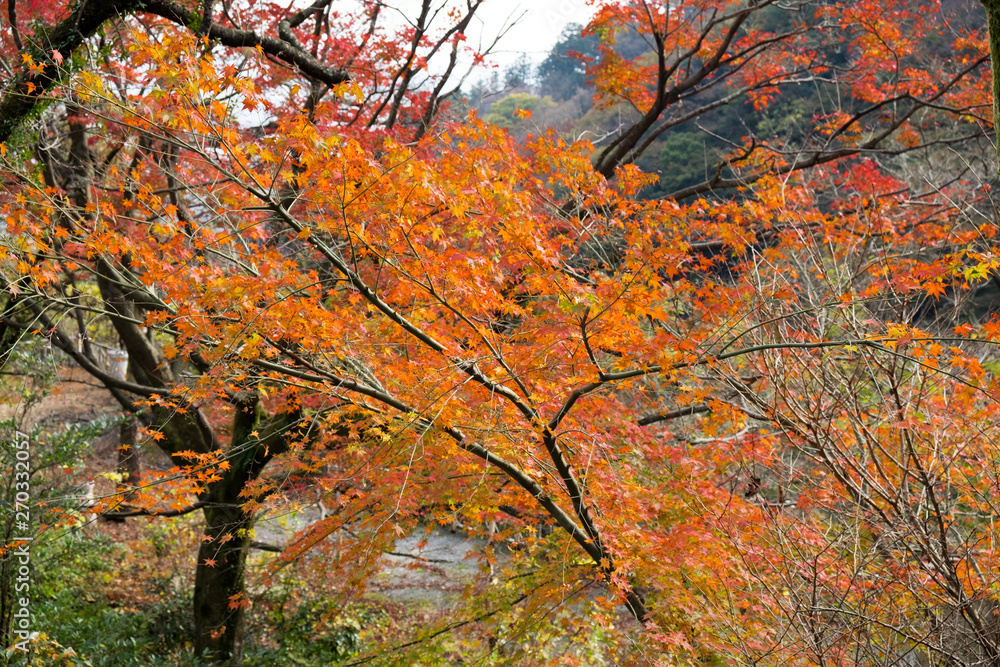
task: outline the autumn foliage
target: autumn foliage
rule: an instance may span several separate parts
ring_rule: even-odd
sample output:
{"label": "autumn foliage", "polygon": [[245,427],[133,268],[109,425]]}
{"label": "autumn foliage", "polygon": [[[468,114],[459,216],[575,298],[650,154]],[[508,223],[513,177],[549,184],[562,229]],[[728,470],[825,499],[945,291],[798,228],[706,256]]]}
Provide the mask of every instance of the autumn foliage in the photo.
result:
{"label": "autumn foliage", "polygon": [[[277,556],[275,567],[324,549],[344,595],[357,594],[399,537],[458,519],[475,532],[499,521],[493,543],[514,543],[508,558],[486,549],[492,577],[469,595],[462,617],[514,636],[554,636],[553,661],[573,662],[592,633],[563,630],[567,615],[605,633],[604,657],[664,664],[875,664],[918,653],[934,664],[998,660],[994,506],[998,496],[995,286],[1000,275],[993,201],[968,155],[989,145],[989,73],[985,30],[965,31],[937,2],[772,3],[600,2],[587,32],[602,38],[601,58],[586,64],[598,105],[633,109],[632,123],[597,146],[542,129],[520,142],[448,98],[463,51],[469,9],[453,10],[450,24],[434,33],[427,14],[403,30],[379,27],[380,2],[341,12],[321,0],[290,18],[277,4],[230,4],[205,27],[176,19],[198,8],[156,2],[71,52],[2,43],[16,58],[5,95],[36,95],[48,107],[3,146],[5,326],[46,338],[113,391],[175,465],[130,499],[108,498],[100,511],[149,515],[200,509],[207,519],[195,590],[196,647],[239,662],[243,572],[254,517],[288,501],[307,484],[335,508]],[[657,201],[642,196],[655,177],[631,164],[657,137],[727,103],[756,114],[807,83],[829,102],[797,135],[729,137],[732,150],[696,185]],[[96,361],[86,340],[95,320],[109,321],[129,354],[129,378],[116,378]],[[229,43],[253,15],[287,51]],[[650,50],[631,60],[614,49],[629,34],[644,37]],[[933,169],[921,173],[906,160],[926,155]]]}

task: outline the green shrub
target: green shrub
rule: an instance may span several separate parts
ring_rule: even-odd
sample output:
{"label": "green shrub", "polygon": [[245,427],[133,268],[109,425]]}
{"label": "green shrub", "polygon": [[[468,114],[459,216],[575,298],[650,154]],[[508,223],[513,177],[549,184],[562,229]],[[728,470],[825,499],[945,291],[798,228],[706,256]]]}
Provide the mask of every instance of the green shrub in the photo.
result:
{"label": "green shrub", "polygon": [[281,665],[300,667],[320,667],[339,663],[359,654],[363,650],[365,638],[387,621],[385,614],[379,610],[360,605],[341,606],[335,601],[323,596],[300,598],[301,591],[309,589],[302,582],[290,578],[275,586],[260,604],[261,609],[269,608],[266,612],[252,615],[247,634],[246,667],[261,667]]}

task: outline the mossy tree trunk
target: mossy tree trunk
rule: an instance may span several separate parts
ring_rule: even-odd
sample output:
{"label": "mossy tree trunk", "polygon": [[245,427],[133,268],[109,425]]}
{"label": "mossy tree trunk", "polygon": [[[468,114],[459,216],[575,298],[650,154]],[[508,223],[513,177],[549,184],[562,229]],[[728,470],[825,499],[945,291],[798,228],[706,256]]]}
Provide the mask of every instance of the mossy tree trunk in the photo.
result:
{"label": "mossy tree trunk", "polygon": [[1000,0],[980,0],[986,11],[988,22],[989,44],[990,49],[993,80],[992,86],[993,104],[993,121],[998,157],[1000,157],[1000,122]]}
{"label": "mossy tree trunk", "polygon": [[300,415],[291,412],[269,417],[260,407],[256,391],[241,391],[235,398],[235,413],[229,461],[231,466],[223,478],[210,486],[201,500],[208,504],[203,510],[206,522],[203,540],[199,548],[194,595],[195,654],[216,664],[237,667],[242,666],[245,631],[245,610],[239,599],[245,588],[245,568],[254,516],[243,511],[240,494],[249,482],[258,477],[273,456],[286,450],[294,427]]}
{"label": "mossy tree trunk", "polygon": [[245,612],[237,597],[244,591],[246,558],[249,547],[253,517],[245,514],[234,498],[225,506],[204,509],[205,524],[205,539],[199,548],[194,593],[193,615],[195,630],[195,655],[218,664],[236,666],[242,665],[245,633]]}

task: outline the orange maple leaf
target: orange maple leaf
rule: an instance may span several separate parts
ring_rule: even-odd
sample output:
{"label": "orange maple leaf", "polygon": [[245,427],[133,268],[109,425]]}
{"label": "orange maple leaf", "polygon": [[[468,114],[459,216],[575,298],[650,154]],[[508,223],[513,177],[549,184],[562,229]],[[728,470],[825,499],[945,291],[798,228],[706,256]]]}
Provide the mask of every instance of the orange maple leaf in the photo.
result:
{"label": "orange maple leaf", "polygon": [[939,300],[941,296],[945,294],[946,290],[944,284],[940,282],[929,282],[924,285],[925,290],[929,296],[933,296]]}

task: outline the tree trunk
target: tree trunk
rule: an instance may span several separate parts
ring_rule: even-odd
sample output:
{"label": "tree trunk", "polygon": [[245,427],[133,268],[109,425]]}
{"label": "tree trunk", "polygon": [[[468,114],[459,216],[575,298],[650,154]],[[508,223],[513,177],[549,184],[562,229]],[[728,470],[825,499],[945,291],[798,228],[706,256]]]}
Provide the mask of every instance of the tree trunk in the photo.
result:
{"label": "tree trunk", "polygon": [[194,595],[195,655],[211,660],[214,664],[241,667],[243,658],[245,610],[240,600],[232,599],[244,592],[245,567],[254,517],[243,512],[240,494],[251,480],[256,479],[273,456],[286,450],[291,427],[299,420],[299,412],[283,413],[269,418],[260,407],[257,391],[244,391],[237,396],[231,443],[230,467],[221,480],[212,484],[204,499],[212,504],[203,510],[206,521],[205,538],[199,549]]}
{"label": "tree trunk", "polygon": [[998,155],[1000,155],[1000,0],[980,0],[987,13],[988,23],[989,47],[990,47],[993,82],[992,86],[993,98],[994,132],[996,136],[996,144]]}
{"label": "tree trunk", "polygon": [[242,511],[235,497],[223,507],[210,507],[203,510],[206,521],[205,539],[199,548],[194,595],[195,655],[210,660],[215,664],[239,667],[243,660],[245,610],[242,605],[230,606],[231,598],[244,592],[245,565],[253,518]]}

